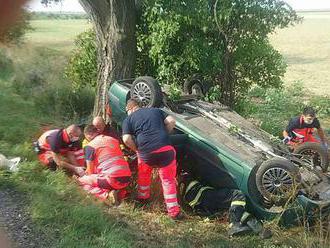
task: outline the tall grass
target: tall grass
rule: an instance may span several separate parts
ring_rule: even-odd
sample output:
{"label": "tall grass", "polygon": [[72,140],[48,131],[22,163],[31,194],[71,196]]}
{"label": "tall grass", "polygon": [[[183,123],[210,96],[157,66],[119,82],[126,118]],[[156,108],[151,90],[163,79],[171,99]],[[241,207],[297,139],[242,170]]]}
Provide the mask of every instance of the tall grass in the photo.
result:
{"label": "tall grass", "polygon": [[[257,123],[261,128],[275,136],[282,137],[282,132],[286,127],[290,119],[301,114],[304,107],[307,106],[312,106],[318,111],[317,116],[320,120],[322,125],[323,121],[327,124],[330,118],[330,99],[324,95],[324,97],[315,95],[308,94],[308,93],[301,83],[297,82],[294,84],[282,89],[270,89],[266,90],[258,87],[251,90],[248,96],[243,100],[239,106],[238,111],[241,114],[245,117]],[[330,131],[330,126],[326,125],[322,126],[328,131]]]}

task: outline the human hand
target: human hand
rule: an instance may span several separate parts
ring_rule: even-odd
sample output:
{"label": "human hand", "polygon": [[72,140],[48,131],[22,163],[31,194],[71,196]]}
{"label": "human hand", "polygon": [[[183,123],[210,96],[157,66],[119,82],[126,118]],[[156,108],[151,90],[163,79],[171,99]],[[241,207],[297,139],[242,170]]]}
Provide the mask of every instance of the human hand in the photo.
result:
{"label": "human hand", "polygon": [[282,140],[283,143],[286,144],[293,138],[289,136],[288,136],[286,137]]}
{"label": "human hand", "polygon": [[76,174],[80,177],[84,176],[85,174],[85,172],[83,168],[79,167],[78,166],[75,170]]}

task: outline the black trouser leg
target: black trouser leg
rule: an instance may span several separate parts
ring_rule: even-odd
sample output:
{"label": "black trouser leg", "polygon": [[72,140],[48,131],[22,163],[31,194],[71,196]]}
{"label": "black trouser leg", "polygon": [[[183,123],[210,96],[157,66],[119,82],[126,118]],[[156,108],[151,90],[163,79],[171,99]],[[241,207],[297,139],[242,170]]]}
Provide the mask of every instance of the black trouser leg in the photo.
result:
{"label": "black trouser leg", "polygon": [[232,194],[232,198],[231,205],[229,209],[229,219],[230,223],[239,222],[240,222],[241,219],[243,214],[245,211],[245,206],[246,202],[244,194],[239,190],[233,190]]}

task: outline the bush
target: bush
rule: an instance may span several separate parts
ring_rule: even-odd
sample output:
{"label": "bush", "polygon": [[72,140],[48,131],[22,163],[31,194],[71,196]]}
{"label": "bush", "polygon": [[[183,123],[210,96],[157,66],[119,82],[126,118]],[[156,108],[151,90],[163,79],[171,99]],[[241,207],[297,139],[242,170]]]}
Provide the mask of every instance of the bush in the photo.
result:
{"label": "bush", "polygon": [[261,128],[275,136],[282,137],[282,132],[288,123],[289,120],[293,117],[301,114],[304,107],[308,105],[313,107],[318,110],[318,117],[323,118],[328,118],[330,111],[330,101],[328,97],[314,96],[310,96],[306,99],[306,93],[301,83],[296,83],[284,89],[265,89],[258,87],[256,87],[250,91],[248,95],[239,105],[240,106],[236,111],[245,117],[260,120]]}
{"label": "bush", "polygon": [[25,73],[20,74],[16,75],[12,82],[12,85],[15,91],[24,98],[26,99],[30,97],[33,97],[35,92],[39,91],[37,90],[42,90],[46,85],[46,80],[44,74],[43,76],[43,72],[37,69],[32,69],[32,70]]}
{"label": "bush", "polygon": [[75,89],[80,89],[87,86],[96,87],[97,75],[97,49],[95,39],[95,33],[92,29],[78,35],[75,41],[75,47],[72,53],[68,64],[65,69],[65,75],[67,79],[69,79]]}
{"label": "bush", "polygon": [[6,79],[10,76],[13,71],[13,62],[9,56],[7,54],[4,49],[0,49],[0,79]]}
{"label": "bush", "polygon": [[93,107],[95,94],[91,88],[86,87],[78,91],[74,91],[70,86],[64,85],[53,85],[35,94],[34,99],[35,104],[38,110],[43,114],[48,114],[56,116],[60,119],[65,120],[70,120],[83,121],[91,114]]}

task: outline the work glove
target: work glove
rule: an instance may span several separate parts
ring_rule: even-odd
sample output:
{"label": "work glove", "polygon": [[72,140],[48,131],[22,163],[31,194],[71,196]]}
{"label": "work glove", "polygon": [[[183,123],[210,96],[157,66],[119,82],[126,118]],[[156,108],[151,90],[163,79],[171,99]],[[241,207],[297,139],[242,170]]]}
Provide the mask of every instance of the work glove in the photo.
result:
{"label": "work glove", "polygon": [[288,136],[286,137],[282,140],[283,143],[286,144],[293,138],[289,136]]}

